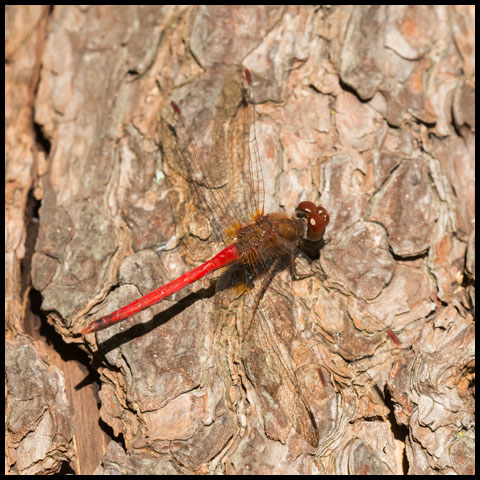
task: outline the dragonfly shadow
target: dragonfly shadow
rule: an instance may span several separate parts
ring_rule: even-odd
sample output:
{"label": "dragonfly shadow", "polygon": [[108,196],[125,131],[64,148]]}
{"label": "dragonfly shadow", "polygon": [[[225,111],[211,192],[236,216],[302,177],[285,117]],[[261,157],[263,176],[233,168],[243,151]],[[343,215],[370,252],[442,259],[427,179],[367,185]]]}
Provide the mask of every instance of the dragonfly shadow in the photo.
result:
{"label": "dragonfly shadow", "polygon": [[104,363],[106,354],[135,338],[143,336],[151,332],[158,327],[172,320],[196,302],[200,300],[214,297],[216,293],[236,287],[247,284],[245,266],[241,263],[236,263],[229,266],[220,277],[211,281],[209,286],[198,290],[184,297],[168,308],[157,314],[148,322],[135,324],[126,330],[120,332],[103,341],[98,344],[98,350],[94,355],[94,363],[99,364]]}
{"label": "dragonfly shadow", "polygon": [[202,288],[186,296],[178,301],[173,305],[161,312],[155,315],[152,319],[147,322],[133,325],[128,329],[118,333],[98,344],[99,351],[94,354],[96,356],[95,361],[101,361],[106,354],[135,338],[143,336],[151,332],[160,326],[165,324],[180,314],[193,304],[202,299],[211,298],[215,295],[216,285],[216,281],[212,281],[210,285],[206,288]]}

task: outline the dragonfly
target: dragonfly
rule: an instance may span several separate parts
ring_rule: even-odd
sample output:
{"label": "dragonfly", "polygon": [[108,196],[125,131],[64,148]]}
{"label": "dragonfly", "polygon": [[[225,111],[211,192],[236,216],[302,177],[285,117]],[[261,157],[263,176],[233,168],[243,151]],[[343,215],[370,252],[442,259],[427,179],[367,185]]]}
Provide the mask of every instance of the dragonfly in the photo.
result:
{"label": "dragonfly", "polygon": [[[102,330],[126,319],[157,303],[218,269],[234,264],[241,266],[242,282],[251,287],[253,280],[263,278],[263,293],[272,281],[276,273],[287,265],[293,275],[299,278],[295,266],[295,253],[299,249],[310,255],[322,246],[324,234],[329,221],[329,215],[324,207],[307,200],[299,203],[292,217],[282,212],[264,213],[264,185],[255,127],[255,105],[251,86],[252,78],[248,69],[243,66],[243,81],[239,83],[232,80],[225,87],[225,91],[237,87],[237,104],[219,106],[227,116],[234,116],[238,134],[229,136],[236,175],[226,186],[226,173],[220,166],[207,163],[191,132],[177,103],[171,101],[170,106],[177,118],[175,133],[183,169],[205,209],[212,217],[215,233],[229,244],[211,259],[174,280],[123,307],[92,322],[81,330],[82,335]],[[262,298],[260,294],[254,304],[252,314],[253,319]]]}
{"label": "dragonfly", "polygon": [[[175,151],[181,174],[189,183],[197,206],[210,221],[215,237],[227,246],[209,260],[185,274],[121,308],[94,321],[80,331],[84,335],[102,330],[125,320],[217,270],[227,267],[215,283],[219,299],[227,291],[240,291],[243,303],[236,315],[241,318],[244,311],[249,318],[243,330],[242,362],[248,371],[247,375],[254,384],[264,411],[274,409],[274,413],[263,417],[264,428],[268,435],[285,442],[290,434],[290,426],[314,448],[318,443],[319,433],[307,396],[312,396],[312,390],[299,388],[292,345],[299,344],[293,313],[292,293],[278,277],[281,273],[289,273],[291,278],[300,279],[312,276],[312,272],[298,273],[295,260],[300,256],[314,258],[324,243],[324,234],[329,221],[329,214],[324,207],[308,200],[301,201],[291,216],[283,212],[266,213],[263,172],[257,141],[255,120],[256,116],[251,74],[246,67],[236,66],[226,78],[221,96],[216,108],[218,112],[213,130],[214,143],[210,162],[198,146],[178,104],[171,100],[168,111],[171,118],[164,127],[168,130]],[[314,367],[314,374],[320,387],[325,384],[321,369]],[[308,360],[307,365],[314,365],[316,360]],[[271,397],[278,406],[271,407]],[[249,291],[256,291],[256,295],[248,295]]]}
{"label": "dragonfly", "polygon": [[[280,278],[301,279],[313,275],[312,271],[305,273],[297,272],[297,259],[302,258],[314,259],[325,243],[324,237],[330,218],[324,207],[308,200],[300,201],[291,216],[283,212],[266,213],[263,171],[256,135],[255,104],[251,75],[248,68],[237,66],[226,77],[212,130],[213,144],[211,148],[212,158],[208,158],[197,144],[179,105],[172,100],[167,106],[168,118],[162,128],[166,132],[165,153],[172,153],[179,165],[178,172],[190,184],[195,204],[208,220],[216,237],[225,247],[209,260],[185,274],[121,308],[94,321],[80,331],[84,335],[106,329],[150,307],[208,275],[225,267],[225,271],[216,281],[217,297],[221,299],[224,293],[239,287],[239,307],[233,315],[239,318],[247,317],[241,333],[240,361],[231,361],[232,365],[242,365],[249,382],[253,384],[264,413],[263,427],[268,436],[286,443],[292,428],[314,448],[318,445],[320,430],[316,414],[322,406],[321,399],[326,383],[318,358],[310,350],[310,346],[297,328],[293,313],[296,301],[289,283]],[[397,337],[388,329],[388,336],[398,345]]]}

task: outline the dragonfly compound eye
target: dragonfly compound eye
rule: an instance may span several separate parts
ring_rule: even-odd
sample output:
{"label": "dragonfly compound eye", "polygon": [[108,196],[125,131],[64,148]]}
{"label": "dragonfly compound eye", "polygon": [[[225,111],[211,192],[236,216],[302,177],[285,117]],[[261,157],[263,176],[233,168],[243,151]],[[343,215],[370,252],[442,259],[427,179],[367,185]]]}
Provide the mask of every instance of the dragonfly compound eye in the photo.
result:
{"label": "dragonfly compound eye", "polygon": [[325,224],[325,226],[328,225],[329,221],[329,216],[325,208],[320,206],[319,205],[317,212],[318,213],[323,217]]}
{"label": "dragonfly compound eye", "polygon": [[307,237],[309,240],[318,241],[323,237],[325,230],[326,225],[324,217],[320,214],[316,213],[312,213],[307,215]]}
{"label": "dragonfly compound eye", "polygon": [[310,213],[317,213],[317,207],[313,202],[307,201],[303,201],[296,207],[297,216],[302,217],[307,215]]}

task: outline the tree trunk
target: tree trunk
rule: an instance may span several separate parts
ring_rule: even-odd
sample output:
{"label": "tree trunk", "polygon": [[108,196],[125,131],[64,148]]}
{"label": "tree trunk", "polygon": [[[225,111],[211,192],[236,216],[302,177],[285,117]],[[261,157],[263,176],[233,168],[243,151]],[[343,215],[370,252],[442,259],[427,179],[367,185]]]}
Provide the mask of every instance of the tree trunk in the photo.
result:
{"label": "tree trunk", "polygon": [[[6,8],[6,464],[11,473],[116,473],[397,474],[474,473],[474,465],[474,31],[474,6],[301,7],[297,6],[10,6]],[[308,199],[327,208],[330,218],[319,260],[298,263],[312,275],[296,281],[281,271],[252,321],[255,297],[263,286],[214,294],[210,278],[107,330],[84,337],[78,333],[85,325],[149,292],[214,256],[219,247],[175,150],[167,114],[171,99],[179,103],[202,153],[214,166],[235,172],[229,118],[230,82],[242,63],[252,72],[258,145],[264,181],[266,210],[292,213],[299,202]],[[213,140],[223,128],[228,134],[221,144]]]}

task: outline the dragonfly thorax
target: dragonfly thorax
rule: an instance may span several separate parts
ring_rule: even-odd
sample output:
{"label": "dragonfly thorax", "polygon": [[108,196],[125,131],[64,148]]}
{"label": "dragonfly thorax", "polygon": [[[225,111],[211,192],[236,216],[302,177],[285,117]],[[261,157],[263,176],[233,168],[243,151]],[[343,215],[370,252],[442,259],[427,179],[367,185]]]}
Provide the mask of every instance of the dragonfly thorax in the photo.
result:
{"label": "dragonfly thorax", "polygon": [[291,218],[284,214],[280,213],[272,213],[274,214],[258,215],[254,221],[238,229],[236,233],[236,244],[240,254],[245,263],[255,263],[256,259],[260,258],[265,262],[266,256],[279,255],[290,253],[297,245],[306,232],[307,227],[304,219],[296,218]]}

